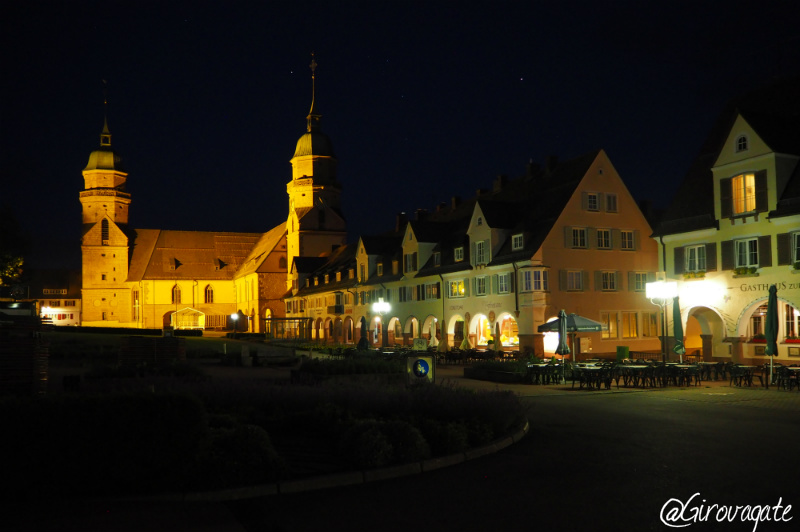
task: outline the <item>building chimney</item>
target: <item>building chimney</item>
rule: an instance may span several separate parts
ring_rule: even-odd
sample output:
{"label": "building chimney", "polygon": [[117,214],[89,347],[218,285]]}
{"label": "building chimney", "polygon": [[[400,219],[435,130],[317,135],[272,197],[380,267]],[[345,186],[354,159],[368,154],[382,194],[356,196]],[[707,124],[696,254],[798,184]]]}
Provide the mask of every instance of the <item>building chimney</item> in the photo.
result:
{"label": "building chimney", "polygon": [[442,213],[447,211],[448,207],[446,202],[441,202],[437,205],[436,212],[438,213]]}
{"label": "building chimney", "polygon": [[488,191],[488,190],[484,188],[478,188],[476,192],[476,196],[479,197],[489,192]]}
{"label": "building chimney", "polygon": [[452,196],[451,199],[451,207],[454,211],[461,203],[461,198],[458,196]]}
{"label": "building chimney", "polygon": [[498,192],[502,190],[508,181],[508,175],[502,174],[497,176],[494,180],[493,185],[493,192]]}
{"label": "building chimney", "polygon": [[405,212],[401,212],[396,214],[396,227],[395,229],[397,233],[404,230],[406,225],[408,221],[407,216]]}
{"label": "building chimney", "polygon": [[417,221],[423,221],[427,220],[429,213],[427,209],[422,208],[418,208],[415,212],[415,217]]}
{"label": "building chimney", "polygon": [[545,168],[547,172],[551,172],[555,169],[558,164],[558,157],[554,155],[551,155],[546,158],[545,167]]}

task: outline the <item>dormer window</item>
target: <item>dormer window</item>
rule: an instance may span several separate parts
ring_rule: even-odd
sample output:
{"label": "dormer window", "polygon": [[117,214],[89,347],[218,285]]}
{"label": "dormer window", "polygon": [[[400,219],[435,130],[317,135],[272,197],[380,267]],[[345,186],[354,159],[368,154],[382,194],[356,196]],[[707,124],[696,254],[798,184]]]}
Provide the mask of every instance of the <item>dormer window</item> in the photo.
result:
{"label": "dormer window", "polygon": [[737,153],[745,151],[748,149],[748,139],[746,135],[740,135],[736,140],[735,146],[735,150]]}
{"label": "dormer window", "polygon": [[382,276],[383,274],[383,265],[382,263],[378,263],[376,267],[377,269],[377,274],[378,276]]}
{"label": "dormer window", "polygon": [[341,281],[341,272],[336,272],[336,277],[335,277],[337,282]]}
{"label": "dormer window", "polygon": [[438,266],[437,267],[441,265],[441,253],[439,252],[434,252],[433,255],[433,262],[434,266]]}
{"label": "dormer window", "polygon": [[324,277],[324,283],[327,284],[329,283],[329,274],[325,274]]}
{"label": "dormer window", "polygon": [[523,249],[524,247],[524,242],[523,235],[521,234],[516,234],[518,235],[513,235],[512,240],[512,251],[518,251]]}
{"label": "dormer window", "polygon": [[348,279],[354,279],[355,275],[355,271],[353,268],[349,268],[351,269],[348,269]]}
{"label": "dormer window", "polygon": [[319,278],[317,277],[315,277],[314,280],[314,286],[318,286],[319,282]]}
{"label": "dormer window", "polygon": [[454,260],[455,262],[459,262],[464,260],[464,248],[462,247],[456,247],[454,250]]}

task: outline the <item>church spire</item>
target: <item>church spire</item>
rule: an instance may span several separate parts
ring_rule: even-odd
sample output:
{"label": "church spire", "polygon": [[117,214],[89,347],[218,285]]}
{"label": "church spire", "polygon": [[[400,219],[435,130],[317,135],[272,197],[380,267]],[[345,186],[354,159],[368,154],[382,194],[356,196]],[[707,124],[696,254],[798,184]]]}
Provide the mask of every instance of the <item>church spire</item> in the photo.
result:
{"label": "church spire", "polygon": [[107,120],[107,84],[106,80],[103,80],[104,104],[104,124],[103,129],[100,136],[100,143],[101,147],[111,147],[111,135],[108,127]]}
{"label": "church spire", "polygon": [[315,104],[315,70],[318,65],[315,59],[315,55],[312,51],[312,60],[310,65],[312,76],[312,99],[311,108],[307,117],[307,131],[310,132],[315,131],[320,129],[320,123],[321,115],[316,111]]}

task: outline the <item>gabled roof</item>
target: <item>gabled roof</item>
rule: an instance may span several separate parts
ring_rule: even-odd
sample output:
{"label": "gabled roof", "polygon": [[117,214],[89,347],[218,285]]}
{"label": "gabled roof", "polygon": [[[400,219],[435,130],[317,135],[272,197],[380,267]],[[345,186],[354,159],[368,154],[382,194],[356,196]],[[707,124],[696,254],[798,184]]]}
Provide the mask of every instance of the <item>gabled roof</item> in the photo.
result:
{"label": "gabled roof", "polygon": [[[299,271],[305,272],[308,278],[317,277],[320,283],[315,287],[312,282],[307,288],[304,283],[299,286],[297,292],[294,296],[290,293],[287,297],[302,297],[318,293],[333,291],[343,291],[356,285],[357,280],[348,276],[348,269],[355,268],[357,244],[352,243],[334,249],[330,255],[323,257],[298,257],[295,261]],[[336,281],[336,272],[341,272],[341,281]],[[328,283],[324,283],[324,277],[327,273],[329,277]],[[311,270],[299,269],[307,266],[311,267],[315,265]]]}
{"label": "gabled roof", "polygon": [[286,223],[284,222],[263,234],[247,256],[239,269],[236,273],[237,277],[257,271],[272,251],[274,251],[278,244],[286,234]]}
{"label": "gabled roof", "polygon": [[160,230],[134,230],[133,247],[129,270],[128,281],[152,280],[211,279],[230,280],[262,236],[262,233],[238,233]]}
{"label": "gabled roof", "polygon": [[750,92],[729,102],[721,112],[684,177],[673,200],[653,234],[657,236],[681,233],[708,228],[718,228],[718,223],[714,216],[714,197],[712,168],[718,157],[738,115],[742,115],[745,119],[770,148],[783,153],[799,153],[790,146],[797,141],[797,130],[791,131],[790,124],[796,123],[800,115],[800,76],[779,82]]}

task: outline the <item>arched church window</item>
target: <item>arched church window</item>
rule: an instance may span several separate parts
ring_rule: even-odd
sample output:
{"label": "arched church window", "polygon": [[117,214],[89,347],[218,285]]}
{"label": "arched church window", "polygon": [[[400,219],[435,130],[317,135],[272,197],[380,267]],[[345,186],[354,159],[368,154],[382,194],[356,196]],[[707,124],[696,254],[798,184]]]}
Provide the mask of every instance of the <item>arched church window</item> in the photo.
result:
{"label": "arched church window", "polygon": [[173,286],[172,293],[172,304],[180,304],[181,302],[181,292],[180,288],[177,284]]}
{"label": "arched church window", "polygon": [[280,256],[278,265],[279,269],[286,269],[287,267],[287,261],[286,257],[281,257]]}
{"label": "arched church window", "polygon": [[207,305],[214,302],[214,293],[213,289],[211,285],[207,285],[205,288],[205,296],[204,301]]}

